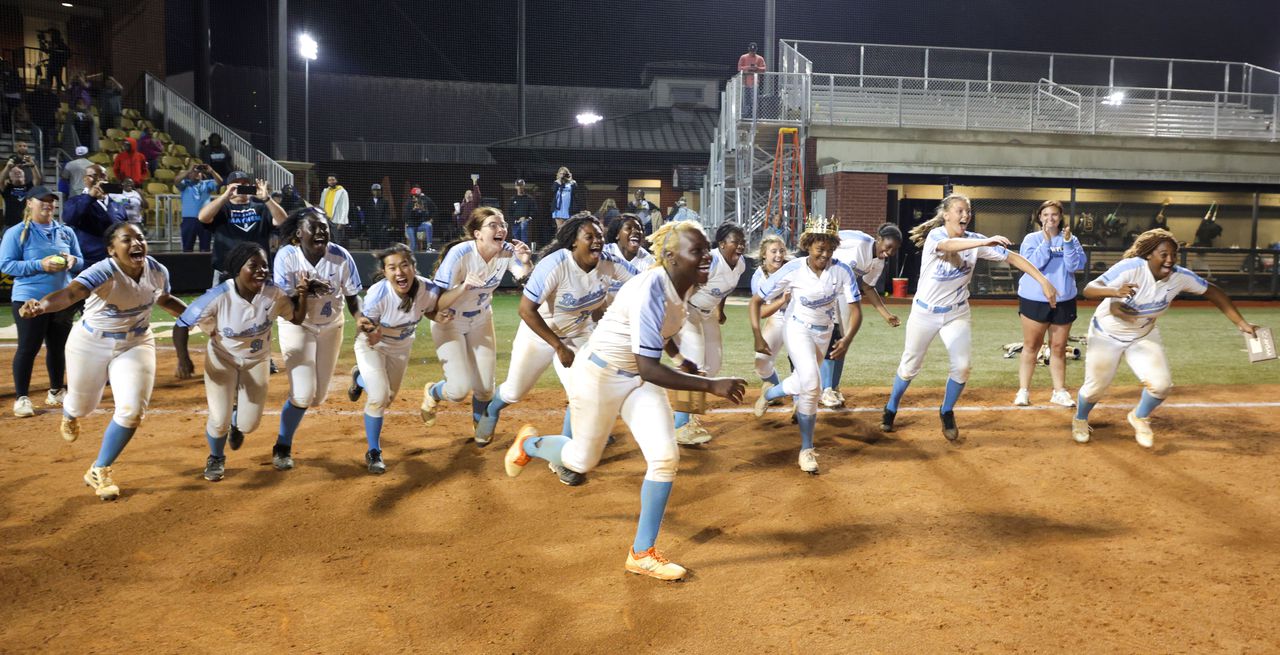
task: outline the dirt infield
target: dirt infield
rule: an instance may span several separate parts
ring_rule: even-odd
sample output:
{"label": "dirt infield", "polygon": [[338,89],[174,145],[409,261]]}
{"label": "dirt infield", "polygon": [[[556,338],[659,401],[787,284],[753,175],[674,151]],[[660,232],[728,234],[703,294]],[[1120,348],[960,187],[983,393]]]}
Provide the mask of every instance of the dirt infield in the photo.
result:
{"label": "dirt infield", "polygon": [[[115,503],[100,503],[79,480],[97,451],[108,414],[87,418],[80,441],[66,445],[57,435],[56,412],[30,419],[0,418],[0,652],[437,652],[442,653],[1255,652],[1280,650],[1280,421],[1277,407],[1179,407],[1175,404],[1277,400],[1280,386],[1177,388],[1155,421],[1157,446],[1148,452],[1135,445],[1119,404],[1136,400],[1136,389],[1116,389],[1094,413],[1095,442],[1083,447],[1070,441],[1068,410],[966,411],[984,405],[1005,410],[1009,391],[968,392],[958,416],[967,444],[948,446],[931,411],[906,411],[938,402],[940,391],[912,390],[892,439],[876,432],[876,412],[822,413],[817,430],[822,475],[808,477],[797,469],[798,434],[782,412],[758,421],[745,413],[715,413],[705,419],[717,440],[685,451],[659,547],[693,572],[684,583],[663,583],[622,573],[634,527],[644,460],[624,430],[586,486],[568,489],[540,465],[513,481],[504,476],[500,457],[515,428],[526,419],[553,431],[563,396],[547,391],[507,411],[495,446],[480,451],[466,439],[470,423],[461,406],[448,406],[436,428],[426,431],[414,415],[420,390],[406,390],[385,423],[386,476],[367,475],[359,410],[338,394],[306,419],[295,443],[296,470],[280,473],[269,466],[275,414],[229,458],[226,481],[204,482],[203,390],[199,382],[173,383],[165,352],[152,414],[114,469],[123,494]],[[855,408],[878,407],[886,390],[846,389]],[[279,408],[287,382],[275,375],[270,407]]]}

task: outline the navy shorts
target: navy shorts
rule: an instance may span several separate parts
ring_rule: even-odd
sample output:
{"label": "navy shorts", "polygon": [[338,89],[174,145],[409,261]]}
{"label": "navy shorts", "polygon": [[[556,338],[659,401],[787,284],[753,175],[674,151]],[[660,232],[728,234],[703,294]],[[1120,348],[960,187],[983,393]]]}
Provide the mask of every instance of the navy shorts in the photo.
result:
{"label": "navy shorts", "polygon": [[1048,323],[1056,325],[1068,325],[1074,322],[1077,317],[1076,298],[1064,301],[1058,301],[1056,307],[1052,307],[1046,302],[1031,300],[1019,297],[1019,314],[1038,323]]}

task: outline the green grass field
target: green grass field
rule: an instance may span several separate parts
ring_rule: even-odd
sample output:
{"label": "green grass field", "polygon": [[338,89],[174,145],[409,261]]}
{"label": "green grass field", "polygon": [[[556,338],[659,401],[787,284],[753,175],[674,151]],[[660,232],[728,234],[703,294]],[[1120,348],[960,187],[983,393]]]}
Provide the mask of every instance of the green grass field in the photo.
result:
{"label": "green grass field", "polygon": [[[1227,319],[1207,303],[1183,302],[1159,320],[1175,384],[1246,384],[1280,379],[1280,362],[1249,365],[1242,336]],[[1005,388],[1017,387],[1017,359],[1004,359],[1001,345],[1022,340],[1015,306],[1004,306],[974,306],[973,311],[973,368],[969,386]],[[866,308],[864,326],[854,341],[842,381],[845,387],[888,386],[902,352],[903,328],[889,328],[870,307]],[[722,374],[743,376],[753,385],[759,382],[752,369],[753,345],[745,304],[732,304],[727,308],[728,320],[724,327],[725,365]],[[503,380],[510,358],[510,348],[519,320],[516,311],[519,295],[505,293],[496,297],[494,303],[498,351],[498,381]],[[413,389],[440,377],[440,367],[435,356],[427,321],[422,322],[413,351],[415,356],[402,388]],[[943,386],[948,359],[940,341],[934,340],[925,367],[913,386]],[[1244,308],[1246,318],[1258,325],[1280,326],[1280,306]],[[1083,381],[1083,361],[1068,362],[1068,386],[1075,390]],[[355,362],[349,344],[353,337],[354,321],[346,321],[347,346],[339,363],[343,371]],[[1084,337],[1093,308],[1082,307],[1072,335]],[[1114,384],[1136,384],[1136,378],[1123,366]],[[1047,368],[1038,368],[1034,385],[1039,389],[1049,385]],[[549,370],[539,381],[538,387],[558,387],[554,373]],[[13,322],[10,311],[0,313],[0,328],[10,327]],[[170,316],[156,309],[152,319],[158,323],[172,323]],[[910,310],[904,303],[890,308],[905,320]],[[192,344],[203,345],[204,335],[193,335]],[[162,343],[167,341],[168,328],[158,330]]]}

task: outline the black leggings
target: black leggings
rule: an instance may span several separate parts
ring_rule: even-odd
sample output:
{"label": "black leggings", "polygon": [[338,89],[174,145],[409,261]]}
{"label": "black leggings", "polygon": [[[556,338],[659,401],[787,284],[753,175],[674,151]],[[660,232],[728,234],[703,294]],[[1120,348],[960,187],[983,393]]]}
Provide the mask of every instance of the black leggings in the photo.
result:
{"label": "black leggings", "polygon": [[46,347],[46,365],[49,376],[50,390],[64,389],[65,363],[65,345],[72,328],[75,311],[74,307],[56,313],[46,314],[29,319],[22,318],[19,313],[22,302],[13,302],[12,312],[18,332],[18,344],[13,363],[13,374],[16,397],[28,396],[34,362],[43,342]]}

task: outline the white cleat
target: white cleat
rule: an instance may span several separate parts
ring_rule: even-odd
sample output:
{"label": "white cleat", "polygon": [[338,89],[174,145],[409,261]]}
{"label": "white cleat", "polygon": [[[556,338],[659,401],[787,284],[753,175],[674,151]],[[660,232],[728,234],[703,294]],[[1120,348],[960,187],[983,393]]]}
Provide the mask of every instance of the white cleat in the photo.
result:
{"label": "white cleat", "polygon": [[438,401],[431,395],[430,388],[436,383],[430,383],[424,389],[424,395],[420,410],[421,419],[427,427],[434,427],[436,419]]}
{"label": "white cleat", "polygon": [[833,388],[828,388],[822,391],[820,399],[820,404],[824,407],[831,409],[839,408],[844,406],[844,401],[837,390]]}
{"label": "white cleat", "polygon": [[1030,406],[1029,397],[1029,389],[1019,389],[1016,394],[1013,403],[1016,406]]}
{"label": "white cleat", "polygon": [[818,474],[818,465],[816,457],[816,452],[814,448],[809,448],[800,450],[798,460],[800,469],[812,475]]}
{"label": "white cleat", "polygon": [[60,389],[56,391],[50,390],[47,393],[44,405],[50,407],[59,407],[63,404],[66,394],[66,389]]}
{"label": "white cleat", "polygon": [[1087,419],[1080,419],[1072,418],[1072,437],[1078,443],[1084,444],[1090,441],[1092,429],[1089,425]]}
{"label": "white cleat", "polygon": [[775,385],[766,381],[762,387],[761,392],[753,407],[753,415],[758,418],[763,417],[766,412],[769,401],[767,398],[767,394]]}
{"label": "white cleat", "polygon": [[689,421],[684,425],[676,429],[676,440],[679,445],[699,445],[704,444],[712,440],[712,436],[700,423],[695,416],[690,416]]}
{"label": "white cleat", "polygon": [[651,577],[666,581],[678,580],[683,577],[687,572],[685,568],[668,560],[654,548],[638,553],[628,548],[629,554],[625,564],[625,570],[628,572]]}
{"label": "white cleat", "polygon": [[1135,439],[1139,445],[1145,448],[1152,448],[1154,444],[1154,434],[1151,427],[1149,418],[1141,418],[1136,416],[1136,411],[1131,410],[1127,417],[1128,421],[1135,431]]}
{"label": "white cleat", "polygon": [[33,416],[35,412],[34,411],[33,405],[28,396],[21,396],[16,399],[13,406],[13,412],[14,416],[24,418]]}
{"label": "white cleat", "polygon": [[1054,390],[1049,403],[1070,408],[1075,407],[1075,401],[1070,392],[1064,389]]}
{"label": "white cleat", "polygon": [[88,487],[93,488],[97,496],[102,500],[106,501],[115,500],[119,495],[119,488],[111,478],[111,468],[91,466],[82,478]]}
{"label": "white cleat", "polygon": [[73,442],[77,440],[80,432],[80,427],[77,418],[64,415],[61,420],[60,428],[60,432],[63,439],[68,442]]}

